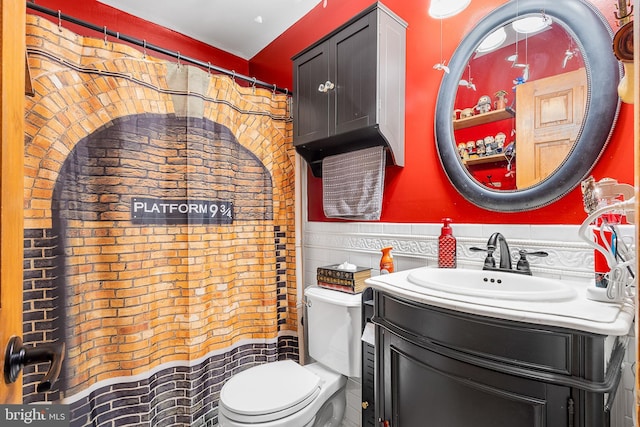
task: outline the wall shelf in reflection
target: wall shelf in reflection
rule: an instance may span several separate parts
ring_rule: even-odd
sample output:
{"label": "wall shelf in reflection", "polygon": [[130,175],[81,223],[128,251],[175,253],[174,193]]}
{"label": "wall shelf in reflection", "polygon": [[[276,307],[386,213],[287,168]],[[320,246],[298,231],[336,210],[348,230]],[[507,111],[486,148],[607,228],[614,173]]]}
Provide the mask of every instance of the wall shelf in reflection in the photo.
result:
{"label": "wall shelf in reflection", "polygon": [[498,110],[490,111],[486,113],[476,115],[466,118],[453,121],[453,126],[454,130],[462,129],[474,126],[492,122],[506,119],[511,118],[515,116],[515,111],[511,108],[507,107],[507,108]]}
{"label": "wall shelf in reflection", "polygon": [[467,166],[472,166],[486,163],[508,161],[504,154],[500,153],[500,154],[489,155],[470,159],[463,160],[463,163]]}

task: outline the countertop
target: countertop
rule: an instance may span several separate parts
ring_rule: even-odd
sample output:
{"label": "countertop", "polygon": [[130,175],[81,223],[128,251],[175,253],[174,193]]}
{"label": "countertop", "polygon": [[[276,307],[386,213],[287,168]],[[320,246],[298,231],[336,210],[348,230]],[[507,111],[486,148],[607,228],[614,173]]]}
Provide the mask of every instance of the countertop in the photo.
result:
{"label": "countertop", "polygon": [[408,279],[409,274],[417,269],[404,271],[372,277],[366,280],[367,285],[376,290],[383,291],[396,296],[429,305],[478,315],[536,324],[554,326],[605,335],[619,336],[628,334],[633,323],[635,310],[631,297],[620,303],[594,301],[587,299],[587,286],[595,286],[587,280],[562,280],[562,282],[574,286],[578,294],[575,298],[563,301],[549,301],[537,302],[506,300],[469,296],[438,291],[413,284]]}

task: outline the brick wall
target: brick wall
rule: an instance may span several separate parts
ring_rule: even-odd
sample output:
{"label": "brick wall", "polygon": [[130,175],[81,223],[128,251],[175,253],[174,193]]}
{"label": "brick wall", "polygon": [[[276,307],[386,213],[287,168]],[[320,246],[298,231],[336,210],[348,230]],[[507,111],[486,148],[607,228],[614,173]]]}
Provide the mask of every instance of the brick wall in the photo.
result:
{"label": "brick wall", "polygon": [[[62,339],[59,333],[61,326],[59,322],[62,308],[58,304],[60,293],[56,283],[56,265],[58,258],[57,248],[59,247],[57,238],[51,230],[25,230],[24,246],[23,315],[23,340],[25,344],[55,343]],[[23,373],[23,400],[26,404],[43,400],[55,400],[60,398],[58,386],[45,396],[36,394],[36,384],[42,379],[48,368],[48,364],[24,366]]]}
{"label": "brick wall", "polygon": [[226,380],[239,370],[258,364],[277,360],[282,357],[281,351],[274,345],[244,344],[230,351],[210,356],[193,366],[183,366],[179,365],[162,368],[144,378],[118,382],[93,389],[88,393],[84,393],[70,404],[71,427],[91,425],[134,426],[148,425],[153,427],[182,425],[187,426],[213,426],[217,424],[217,403],[222,386]]}
{"label": "brick wall", "polygon": [[[167,75],[176,68],[126,46],[78,36],[41,18],[27,16],[27,49],[36,97],[27,98],[25,149],[25,343],[45,343],[63,339],[68,348],[60,388],[45,396],[34,394],[33,387],[43,366],[25,374],[25,401],[55,400],[62,395],[74,402],[88,390],[113,390],[112,398],[119,398],[115,390],[129,378],[148,382],[147,394],[178,384],[192,395],[204,374],[195,375],[193,362],[236,351],[248,341],[258,343],[252,356],[233,361],[236,370],[259,362],[265,348],[273,347],[277,357],[297,358],[294,223],[294,158],[287,98],[267,90],[239,87],[228,77],[209,75],[202,93],[192,94],[169,87]],[[219,200],[233,203],[234,218],[231,224],[148,224],[132,219],[131,204],[135,196],[158,199]],[[169,417],[192,416],[206,403],[211,411],[196,417],[201,422],[215,415],[216,400],[205,397],[189,401],[192,408],[185,412],[177,402]],[[186,374],[189,380],[159,384],[152,377],[169,368]],[[195,97],[201,108],[183,110],[175,106]],[[82,412],[80,404],[73,414],[78,421],[93,415]],[[125,425],[129,416],[140,421],[143,415],[134,412],[113,425]],[[158,411],[150,398],[148,411]]]}

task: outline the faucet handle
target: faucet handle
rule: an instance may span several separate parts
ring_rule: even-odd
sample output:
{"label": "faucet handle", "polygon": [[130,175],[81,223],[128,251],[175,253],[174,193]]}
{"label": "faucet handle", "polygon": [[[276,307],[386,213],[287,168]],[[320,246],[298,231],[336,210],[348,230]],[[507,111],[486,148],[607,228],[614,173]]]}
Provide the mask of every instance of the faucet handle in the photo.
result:
{"label": "faucet handle", "polygon": [[485,257],[483,269],[491,268],[495,268],[496,264],[495,265],[495,260],[493,256],[493,253],[495,249],[494,247],[483,248],[475,247],[468,248],[472,251],[477,252],[486,252],[487,254],[486,259]]}
{"label": "faucet handle", "polygon": [[530,265],[528,260],[526,258],[527,255],[533,256],[544,257],[548,256],[548,252],[540,251],[530,252],[523,249],[519,251],[520,258],[517,263],[516,270],[521,272],[525,274],[531,275]]}
{"label": "faucet handle", "polygon": [[547,252],[543,251],[538,251],[530,252],[524,249],[519,250],[519,252],[520,256],[524,255],[528,255],[541,257],[545,257],[549,255]]}

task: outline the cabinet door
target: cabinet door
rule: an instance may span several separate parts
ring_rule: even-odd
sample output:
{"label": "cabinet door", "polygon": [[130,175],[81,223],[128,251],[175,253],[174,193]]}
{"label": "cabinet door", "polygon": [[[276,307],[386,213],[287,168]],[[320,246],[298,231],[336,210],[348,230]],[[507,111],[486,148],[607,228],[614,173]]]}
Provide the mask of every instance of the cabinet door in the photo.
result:
{"label": "cabinet door", "polygon": [[561,427],[567,425],[567,403],[570,396],[570,389],[533,380],[503,374],[456,360],[406,341],[383,329],[379,333],[382,343],[378,355],[380,362],[377,371],[377,385],[380,395],[376,406],[383,409],[379,416],[393,427]]}
{"label": "cabinet door", "polygon": [[343,133],[362,128],[376,123],[376,80],[377,68],[376,13],[370,13],[336,34],[329,40],[330,46],[330,80],[335,83],[335,87],[331,94],[329,112],[330,121],[329,135]]}
{"label": "cabinet door", "polygon": [[293,128],[294,132],[294,145],[301,145],[318,139],[325,138],[329,135],[329,99],[332,91],[323,91],[319,90],[320,85],[326,83],[329,78],[329,54],[328,43],[326,42],[315,47],[297,58],[294,63],[295,101],[293,116],[294,120]]}
{"label": "cabinet door", "polygon": [[375,390],[374,386],[375,382],[375,347],[363,342],[362,349],[362,367],[361,388],[363,407],[362,405],[361,423],[362,427],[373,427],[376,425],[375,420]]}

